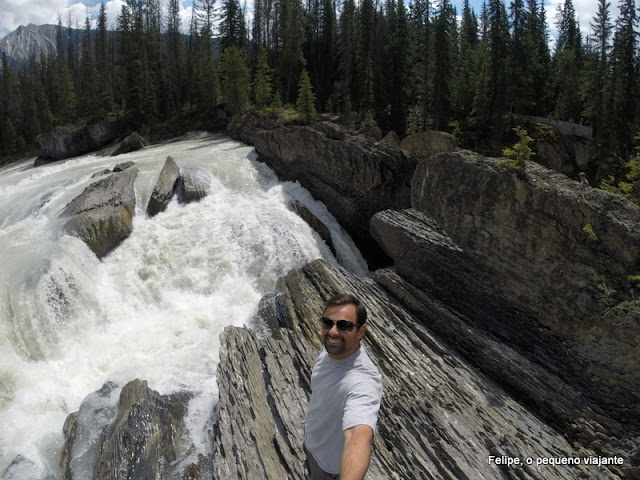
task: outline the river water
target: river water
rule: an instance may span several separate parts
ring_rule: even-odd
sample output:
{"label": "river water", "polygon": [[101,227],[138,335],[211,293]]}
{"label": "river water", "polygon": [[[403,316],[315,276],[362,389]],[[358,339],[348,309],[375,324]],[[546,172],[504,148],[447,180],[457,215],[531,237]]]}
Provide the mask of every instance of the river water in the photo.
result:
{"label": "river water", "polygon": [[[0,170],[0,473],[3,479],[59,478],[57,458],[63,442],[62,428],[67,415],[78,410],[84,398],[108,382],[116,387],[102,400],[114,407],[121,387],[132,379],[142,378],[163,395],[185,390],[193,394],[187,420],[193,455],[210,451],[206,433],[211,427],[211,413],[217,400],[216,374],[220,334],[227,325],[249,325],[261,296],[272,291],[279,276],[318,257],[340,264],[359,275],[367,274],[367,266],[352,242],[325,208],[297,183],[279,181],[270,169],[256,160],[255,150],[231,139],[202,134],[192,139],[153,147],[117,157],[84,156],[38,168],[25,163]],[[137,205],[132,235],[100,262],[80,239],[65,235],[61,213],[67,203],[94,181],[90,175],[130,159],[141,170],[135,183]],[[169,154],[180,167],[198,167],[210,175],[210,194],[199,202],[183,205],[173,200],[165,211],[150,219],[144,211],[158,175]],[[288,206],[292,198],[301,202],[329,226],[338,256],[334,258],[325,243]]]}

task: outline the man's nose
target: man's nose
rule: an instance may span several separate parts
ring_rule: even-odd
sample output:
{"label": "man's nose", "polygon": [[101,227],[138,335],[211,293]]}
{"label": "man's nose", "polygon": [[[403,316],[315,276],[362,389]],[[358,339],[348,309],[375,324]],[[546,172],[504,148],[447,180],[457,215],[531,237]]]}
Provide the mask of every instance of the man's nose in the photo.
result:
{"label": "man's nose", "polygon": [[339,331],[336,323],[334,323],[328,333],[332,335],[333,336],[340,336],[340,331]]}

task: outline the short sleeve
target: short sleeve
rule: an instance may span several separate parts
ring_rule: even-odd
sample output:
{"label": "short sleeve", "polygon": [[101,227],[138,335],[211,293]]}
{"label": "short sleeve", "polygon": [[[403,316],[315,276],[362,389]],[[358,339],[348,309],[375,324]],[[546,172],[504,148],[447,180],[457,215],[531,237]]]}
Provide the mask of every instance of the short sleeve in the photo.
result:
{"label": "short sleeve", "polygon": [[376,432],[377,419],[382,397],[381,385],[373,382],[363,382],[353,385],[350,389],[345,402],[345,407],[342,422],[342,429],[343,431],[358,425],[368,425]]}

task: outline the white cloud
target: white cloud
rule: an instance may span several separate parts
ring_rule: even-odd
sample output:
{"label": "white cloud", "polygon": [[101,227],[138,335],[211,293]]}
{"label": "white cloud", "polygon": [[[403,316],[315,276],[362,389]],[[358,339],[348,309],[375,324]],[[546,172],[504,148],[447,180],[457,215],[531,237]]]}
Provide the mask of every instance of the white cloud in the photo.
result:
{"label": "white cloud", "polygon": [[[65,0],[0,0],[0,38],[4,37],[21,25],[27,25],[31,23],[38,25],[47,24],[57,24],[59,14],[62,19],[62,23],[66,26],[71,14],[71,25],[83,28],[88,13],[94,24],[100,9],[100,0],[88,0],[71,4]],[[127,3],[123,0],[107,0],[105,4],[109,29],[115,29],[122,6]],[[183,30],[187,32],[191,16],[191,0],[182,0],[181,5],[181,14]],[[167,0],[162,0],[164,5]]]}

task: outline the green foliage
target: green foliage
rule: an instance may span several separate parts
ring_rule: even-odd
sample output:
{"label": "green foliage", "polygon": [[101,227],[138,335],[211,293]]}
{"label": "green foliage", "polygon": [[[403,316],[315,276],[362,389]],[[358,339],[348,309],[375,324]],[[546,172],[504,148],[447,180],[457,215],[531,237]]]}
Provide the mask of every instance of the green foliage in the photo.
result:
{"label": "green foliage", "polygon": [[273,101],[271,102],[270,109],[274,116],[278,117],[282,116],[283,110],[284,108],[281,95],[280,94],[277,90],[273,97]]}
{"label": "green foliage", "polygon": [[271,73],[267,58],[267,51],[262,43],[258,48],[256,71],[254,84],[255,98],[256,105],[259,107],[264,107],[270,104],[272,100],[272,94]]}
{"label": "green foliage", "polygon": [[243,112],[249,107],[249,71],[242,52],[237,46],[233,45],[224,50],[222,57],[220,68],[221,74],[221,86],[224,100],[227,110],[233,115]]}
{"label": "green foliage", "polygon": [[586,224],[583,228],[583,230],[587,235],[590,240],[597,240],[597,236],[591,224]]}
{"label": "green foliage", "polygon": [[640,300],[632,300],[628,301],[624,301],[615,306],[616,309],[628,314],[636,313],[640,312]]}
{"label": "green foliage", "polygon": [[636,288],[640,288],[640,275],[629,275],[628,278],[629,282]]}
{"label": "green foliage", "polygon": [[[601,181],[600,188],[622,196],[636,203],[640,204],[640,160],[638,156],[640,152],[640,146],[635,146],[636,154],[631,156],[629,160],[625,165],[626,169],[626,173],[624,177],[627,181],[622,180],[616,183],[615,177],[611,175]],[[634,139],[636,144],[640,143],[640,133]]]}
{"label": "green foliage", "polygon": [[520,127],[513,128],[520,140],[512,147],[504,148],[502,154],[509,159],[498,162],[506,170],[518,173],[522,173],[525,171],[527,162],[530,161],[535,154],[529,145],[534,141],[528,134],[526,130]]}
{"label": "green foliage", "polygon": [[310,123],[314,120],[316,115],[315,102],[315,95],[313,91],[310,79],[306,69],[303,70],[298,86],[298,97],[296,105],[296,109],[300,116],[306,123]]}

